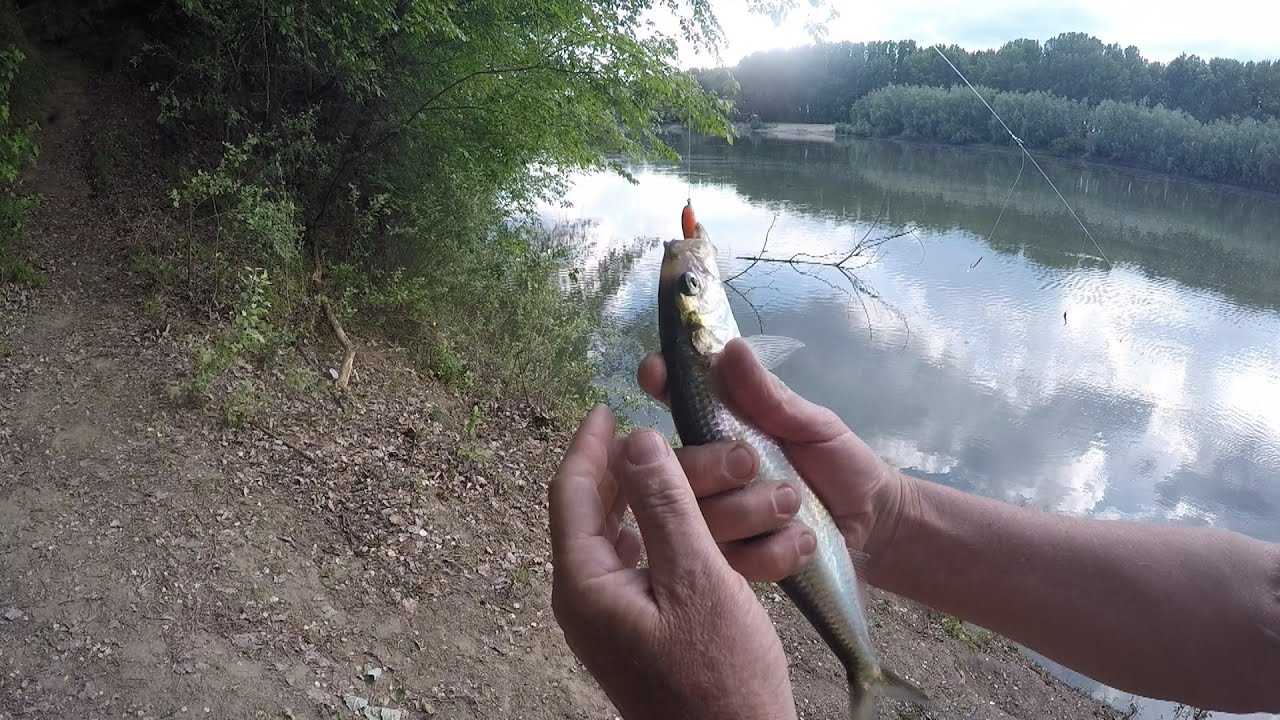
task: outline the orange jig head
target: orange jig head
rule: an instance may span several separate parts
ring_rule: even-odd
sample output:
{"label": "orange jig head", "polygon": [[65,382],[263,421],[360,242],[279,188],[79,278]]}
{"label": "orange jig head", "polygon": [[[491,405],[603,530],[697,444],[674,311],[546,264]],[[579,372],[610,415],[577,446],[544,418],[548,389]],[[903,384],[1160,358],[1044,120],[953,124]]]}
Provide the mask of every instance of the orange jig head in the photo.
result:
{"label": "orange jig head", "polygon": [[698,236],[698,226],[691,203],[691,200],[687,200],[686,205],[682,210],[681,221],[683,236],[686,239],[692,239]]}

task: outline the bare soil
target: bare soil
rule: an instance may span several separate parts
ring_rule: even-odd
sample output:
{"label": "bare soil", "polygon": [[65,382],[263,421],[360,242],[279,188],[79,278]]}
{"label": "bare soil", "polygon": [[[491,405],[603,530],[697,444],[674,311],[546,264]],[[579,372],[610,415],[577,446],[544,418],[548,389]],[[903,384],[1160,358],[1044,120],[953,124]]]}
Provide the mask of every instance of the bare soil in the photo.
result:
{"label": "bare soil", "polygon": [[[333,393],[326,373],[342,356],[337,344],[321,336],[269,368],[235,367],[232,380],[254,390],[244,426],[231,428],[216,404],[197,408],[171,399],[170,387],[190,373],[192,349],[218,322],[165,308],[130,262],[138,249],[178,231],[163,196],[167,185],[151,151],[161,145],[151,106],[124,82],[90,76],[65,59],[52,63],[53,89],[39,164],[27,181],[44,199],[30,223],[24,251],[49,276],[45,288],[0,287],[0,718],[614,718],[614,709],[566,648],[550,612],[550,558],[546,530],[546,485],[568,437],[523,407],[487,404],[478,427],[469,427],[470,402],[417,373],[396,349],[359,338],[358,374],[347,395]],[[936,701],[926,712],[882,702],[882,718],[1112,718],[1115,712],[1052,678],[1005,641],[884,593],[871,594],[874,635],[887,662],[923,686]],[[802,718],[844,718],[846,689],[837,664],[799,615],[770,587],[759,589],[788,650]],[[133,152],[105,163],[96,147],[110,133],[124,133]]]}

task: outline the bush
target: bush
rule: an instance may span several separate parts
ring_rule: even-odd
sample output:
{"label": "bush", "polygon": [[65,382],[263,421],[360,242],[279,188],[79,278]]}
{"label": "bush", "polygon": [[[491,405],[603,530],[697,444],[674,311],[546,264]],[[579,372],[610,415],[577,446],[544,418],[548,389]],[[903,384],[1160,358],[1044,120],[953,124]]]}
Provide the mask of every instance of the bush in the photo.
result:
{"label": "bush", "polygon": [[[919,86],[890,86],[870,93],[853,105],[850,112],[851,125],[855,128],[867,128],[872,135],[881,137],[902,136],[912,139],[955,144],[965,144],[989,141],[988,119],[990,115],[981,102],[966,88],[939,88]],[[993,95],[992,91],[980,89],[986,95]]]}
{"label": "bush", "polygon": [[19,122],[13,117],[10,94],[25,58],[23,53],[16,45],[0,49],[0,281],[22,282],[36,284],[43,282],[41,275],[13,254],[12,246],[22,235],[27,213],[37,201],[33,196],[22,193],[19,186],[20,173],[35,160],[37,153],[33,125]]}
{"label": "bush", "polygon": [[[1082,154],[1086,147],[1085,141],[1088,128],[1089,108],[1083,103],[1037,91],[1025,93],[997,93],[989,100],[994,109],[1014,133],[1030,148],[1048,149],[1057,154]],[[988,113],[989,135],[997,144],[1014,144],[997,119]]]}
{"label": "bush", "polygon": [[[187,259],[188,297],[210,300],[216,311],[238,318],[246,297],[234,274],[244,267],[259,268],[269,281],[272,322],[288,327],[316,318],[308,293],[323,294],[348,328],[375,329],[407,344],[438,377],[456,384],[501,377],[514,392],[557,399],[586,392],[590,375],[586,354],[590,309],[556,282],[564,254],[521,224],[538,200],[556,196],[570,170],[617,168],[616,157],[675,157],[656,132],[664,117],[686,121],[694,131],[727,135],[726,106],[677,66],[677,38],[649,31],[644,11],[653,0],[635,0],[622,9],[593,0],[536,0],[532,2],[392,3],[340,0],[325,5],[325,12],[304,12],[296,5],[245,0],[182,0],[137,16],[151,38],[135,69],[157,96],[160,121],[184,142],[193,169],[171,197],[188,229],[167,255]],[[207,348],[196,372],[201,386],[226,367],[239,344],[224,337]],[[695,0],[695,19],[680,27],[686,39],[702,45],[719,32],[704,0]]]}

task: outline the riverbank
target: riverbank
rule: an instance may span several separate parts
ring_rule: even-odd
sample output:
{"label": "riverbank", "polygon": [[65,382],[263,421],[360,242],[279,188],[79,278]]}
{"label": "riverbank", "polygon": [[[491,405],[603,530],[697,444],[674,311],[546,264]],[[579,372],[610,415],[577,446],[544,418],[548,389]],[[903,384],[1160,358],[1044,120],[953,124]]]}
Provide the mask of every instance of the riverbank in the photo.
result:
{"label": "riverbank", "polygon": [[[60,65],[56,71],[41,157],[28,182],[42,197],[20,251],[49,278],[45,287],[0,286],[0,668],[0,720],[29,717],[361,717],[361,702],[391,709],[382,718],[613,718],[614,710],[566,648],[551,615],[545,490],[569,433],[515,400],[479,400],[421,374],[401,347],[360,337],[357,372],[347,393],[334,391],[329,375],[344,353],[324,328],[305,333],[270,367],[236,364],[210,404],[192,406],[172,391],[190,380],[192,352],[221,330],[222,318],[188,314],[154,299],[139,260],[150,243],[182,230],[167,199],[163,160],[141,152],[112,163],[95,162],[101,137],[132,137],[141,146],[159,146],[153,118],[131,88]],[[928,718],[1113,718],[1115,712],[1053,678],[1006,641],[894,597],[873,591],[870,604],[875,635],[886,662],[922,685],[934,699]],[[837,664],[795,610],[770,588],[760,589],[790,657],[801,718],[843,717],[846,691]],[[917,711],[885,701],[880,717],[920,717]]]}
{"label": "riverbank", "polygon": [[[812,123],[768,123],[754,129],[746,123],[735,123],[734,128],[739,137],[755,137],[787,141],[837,143],[866,140],[924,146],[1020,155],[1019,149],[1013,145],[982,142],[955,144],[926,139],[916,139],[900,137],[870,138],[836,135],[836,124]],[[1049,158],[1056,162],[1077,167],[1116,168],[1151,178],[1168,178],[1201,186],[1228,188],[1232,191],[1276,198],[1276,192],[1256,187],[1180,174],[1162,172],[1143,165],[1071,154],[1059,154],[1040,148],[1031,151],[1039,159]],[[671,127],[670,132],[684,132],[681,127]]]}

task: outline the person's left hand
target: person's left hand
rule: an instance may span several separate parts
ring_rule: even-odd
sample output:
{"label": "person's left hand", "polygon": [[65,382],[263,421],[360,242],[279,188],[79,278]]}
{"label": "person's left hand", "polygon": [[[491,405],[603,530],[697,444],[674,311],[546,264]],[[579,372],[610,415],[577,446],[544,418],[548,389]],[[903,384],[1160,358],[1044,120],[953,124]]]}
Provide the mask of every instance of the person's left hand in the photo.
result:
{"label": "person's left hand", "polygon": [[[626,719],[698,717],[709,720],[794,719],[795,709],[783,649],[769,618],[741,575],[732,570],[711,536],[683,470],[665,439],[654,431],[637,431],[625,439],[614,439],[615,421],[607,407],[596,407],[582,424],[550,488],[550,509],[554,567],[553,610],[571,649],[591,672]],[[641,535],[621,526],[620,517],[628,503],[633,510]],[[643,548],[649,568],[636,567]]]}

